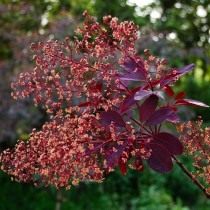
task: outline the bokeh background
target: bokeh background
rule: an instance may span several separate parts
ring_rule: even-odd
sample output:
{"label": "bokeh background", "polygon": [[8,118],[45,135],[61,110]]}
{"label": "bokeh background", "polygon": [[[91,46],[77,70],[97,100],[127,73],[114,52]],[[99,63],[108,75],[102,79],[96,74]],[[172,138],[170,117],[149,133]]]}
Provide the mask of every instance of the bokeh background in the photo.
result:
{"label": "bokeh background", "polygon": [[[167,58],[171,66],[178,67],[191,63],[196,63],[195,71],[183,78],[176,86],[176,90],[184,89],[189,97],[210,104],[210,0],[59,0],[0,0],[0,150],[13,146],[18,138],[27,139],[29,134],[33,127],[40,128],[47,119],[45,112],[41,107],[34,107],[30,99],[22,101],[14,101],[10,95],[11,91],[10,84],[20,72],[29,71],[34,67],[29,43],[51,39],[62,39],[67,36],[73,36],[73,31],[82,21],[82,12],[86,10],[100,21],[103,16],[110,14],[117,17],[121,20],[132,20],[140,26],[140,33],[141,37],[137,44],[137,48],[140,54],[146,48],[158,56]],[[121,176],[118,171],[113,173],[101,184],[85,183],[68,191],[58,191],[53,188],[35,188],[30,184],[21,184],[12,182],[8,176],[0,172],[0,210],[121,210],[210,210],[210,203],[180,170],[176,165],[170,174],[161,175],[147,169],[141,173],[130,170],[126,176]],[[202,115],[206,125],[210,124],[210,111],[201,109],[185,109],[182,116],[184,120],[195,119],[197,115]],[[184,162],[190,167],[190,159],[183,158]]]}

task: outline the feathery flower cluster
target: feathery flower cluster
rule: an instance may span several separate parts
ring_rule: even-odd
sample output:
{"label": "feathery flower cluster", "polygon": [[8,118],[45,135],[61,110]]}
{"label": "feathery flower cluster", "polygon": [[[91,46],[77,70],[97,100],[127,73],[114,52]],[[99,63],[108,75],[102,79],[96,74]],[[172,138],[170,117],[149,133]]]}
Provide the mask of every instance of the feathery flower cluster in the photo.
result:
{"label": "feathery flower cluster", "polygon": [[[99,106],[106,105],[107,109],[110,105],[118,103],[119,96],[115,97],[118,92],[116,84],[113,79],[116,73],[115,66],[119,58],[116,56],[122,56],[126,52],[121,52],[117,49],[119,45],[126,46],[126,50],[130,52],[134,52],[134,44],[137,37],[137,29],[134,24],[127,22],[120,24],[116,18],[106,17],[104,19],[105,26],[100,25],[91,17],[87,15],[83,28],[77,29],[77,35],[73,43],[67,38],[64,42],[50,41],[43,43],[32,44],[32,48],[36,54],[34,57],[36,64],[34,71],[20,74],[19,80],[15,83],[12,84],[14,98],[24,98],[28,96],[33,96],[35,104],[41,104],[51,111],[57,110],[71,106],[78,105],[78,102],[84,100]],[[100,94],[103,87],[103,85],[105,90],[103,95]],[[111,29],[114,32],[111,34]]]}
{"label": "feathery flower cluster", "polygon": [[[193,161],[193,164],[195,168],[194,175],[197,177],[202,178],[205,182],[207,186],[210,186],[210,134],[210,129],[209,127],[205,128],[202,128],[203,121],[200,119],[194,122],[190,121],[186,123],[181,124],[177,127],[179,132],[180,132],[180,139],[184,146],[185,151],[188,155],[192,157]],[[209,190],[210,192],[210,187]]]}
{"label": "feathery flower cluster", "polygon": [[81,181],[101,181],[105,175],[112,171],[118,166],[122,174],[126,173],[128,167],[142,172],[145,161],[153,170],[163,173],[172,170],[174,155],[180,155],[183,151],[182,145],[177,136],[167,132],[163,131],[161,127],[163,123],[175,123],[179,121],[177,107],[181,105],[191,105],[209,107],[201,102],[185,98],[183,92],[175,94],[172,88],[173,83],[182,76],[193,69],[193,64],[177,69],[170,69],[164,59],[159,59],[151,55],[149,51],[145,49],[145,57],[138,56],[135,50],[135,42],[138,37],[138,27],[131,22],[119,22],[117,18],[109,16],[104,17],[103,24],[99,24],[94,18],[85,13],[85,20],[83,26],[77,29],[75,38],[71,40],[67,38],[64,42],[50,41],[43,43],[32,44],[32,48],[35,52],[34,58],[36,66],[32,72],[22,73],[17,82],[12,84],[14,99],[32,97],[36,105],[42,105],[47,111],[51,117],[51,121],[46,123],[40,131],[34,130],[27,142],[19,141],[14,149],[9,149],[0,154],[1,169],[9,174],[18,181],[28,182],[32,181],[37,184],[52,185],[58,187],[68,187]]}
{"label": "feathery flower cluster", "polygon": [[94,124],[95,116],[85,115],[80,117],[69,114],[64,116],[60,112],[52,121],[44,125],[41,131],[34,130],[31,134],[29,139],[27,142],[19,141],[13,152],[6,150],[1,160],[3,162],[2,169],[5,170],[12,175],[19,181],[29,182],[32,181],[37,184],[42,184],[47,185],[51,184],[57,187],[68,187],[70,181],[75,184],[82,180],[87,180],[102,181],[102,172],[95,155],[87,156],[84,155],[85,146],[88,146],[81,143],[85,142],[88,143],[92,137],[88,130],[89,129],[94,129],[94,125],[96,134],[98,129]]}

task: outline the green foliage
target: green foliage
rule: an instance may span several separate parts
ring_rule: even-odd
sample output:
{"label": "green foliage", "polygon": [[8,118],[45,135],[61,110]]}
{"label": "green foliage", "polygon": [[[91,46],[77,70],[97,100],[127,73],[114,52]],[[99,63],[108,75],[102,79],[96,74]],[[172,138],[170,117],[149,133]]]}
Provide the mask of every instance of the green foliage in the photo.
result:
{"label": "green foliage", "polygon": [[[104,16],[107,15],[117,16],[120,20],[132,20],[136,21],[135,12],[135,6],[131,6],[127,5],[127,0],[114,0],[108,1],[100,0],[96,0],[94,4],[93,5],[95,15],[100,19]],[[119,14],[121,15],[118,15]]]}
{"label": "green foliage", "polygon": [[[129,209],[134,210],[154,210],[158,209],[165,210],[184,210],[199,209],[206,210],[210,207],[210,203],[206,201],[202,194],[190,183],[187,177],[180,176],[181,172],[177,167],[172,174],[162,175],[146,170],[146,173],[139,173],[131,170],[126,176],[122,176],[119,172],[111,174],[102,184],[90,183],[83,184],[77,187],[74,187],[69,191],[62,190],[62,196],[63,200],[61,210],[68,210],[72,209],[77,210],[125,210]],[[22,184],[11,182],[6,174],[0,174],[1,181],[0,202],[4,210],[9,210],[13,209],[18,210],[37,210],[54,209],[56,204],[56,190],[53,188],[42,189],[44,188],[35,188],[29,184]]]}
{"label": "green foliage", "polygon": [[[192,76],[187,78],[182,81],[179,87],[182,87],[186,92],[188,97],[191,98],[202,101],[207,104],[210,104],[210,84],[210,80],[206,80],[202,78],[196,79],[196,75],[192,75]],[[209,109],[206,110],[198,108],[200,109],[198,109],[194,108],[193,110],[195,114],[195,119],[197,116],[201,116],[205,123],[209,124],[210,120],[210,113]],[[198,70],[197,68],[196,70]]]}

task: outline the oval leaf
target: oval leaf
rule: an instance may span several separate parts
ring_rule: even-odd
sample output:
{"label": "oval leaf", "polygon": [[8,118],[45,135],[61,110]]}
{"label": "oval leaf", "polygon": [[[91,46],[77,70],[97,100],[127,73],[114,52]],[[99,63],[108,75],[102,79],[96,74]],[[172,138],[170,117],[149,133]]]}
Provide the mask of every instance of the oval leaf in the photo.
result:
{"label": "oval leaf", "polygon": [[130,58],[131,57],[126,57],[124,61],[123,66],[126,70],[132,72],[130,71],[135,71],[138,65],[137,64],[134,59]]}
{"label": "oval leaf", "polygon": [[112,121],[113,122],[114,122],[116,126],[121,127],[125,127],[126,125],[123,119],[119,113],[115,111],[105,111],[100,114],[101,122],[104,125],[110,125]]}
{"label": "oval leaf", "polygon": [[175,155],[179,155],[183,153],[183,147],[181,143],[177,137],[169,133],[163,132],[161,133],[160,133],[154,136],[154,141],[158,143],[159,144],[161,144],[164,148],[168,150],[170,154]]}
{"label": "oval leaf", "polygon": [[146,72],[145,70],[143,61],[139,58],[126,57],[123,64],[124,69],[126,70],[125,73],[120,76],[121,81],[122,80],[135,81],[144,81],[146,77]]}
{"label": "oval leaf", "polygon": [[120,107],[120,112],[123,113],[127,111],[130,107],[134,105],[136,101],[134,99],[134,94],[127,96],[124,100]]}
{"label": "oval leaf", "polygon": [[153,113],[150,117],[146,122],[146,125],[156,125],[161,123],[166,120],[171,120],[169,119],[174,118],[174,111],[170,108],[166,107],[162,107],[164,108],[161,108]]}
{"label": "oval leaf", "polygon": [[154,112],[158,104],[158,98],[157,96],[153,94],[154,95],[149,96],[140,107],[139,110],[140,117],[140,121],[146,121]]}
{"label": "oval leaf", "polygon": [[169,172],[172,169],[173,165],[171,157],[169,152],[163,147],[157,144],[152,144],[151,142],[150,146],[151,150],[152,150],[151,155],[147,161],[150,167],[154,170],[161,173]]}

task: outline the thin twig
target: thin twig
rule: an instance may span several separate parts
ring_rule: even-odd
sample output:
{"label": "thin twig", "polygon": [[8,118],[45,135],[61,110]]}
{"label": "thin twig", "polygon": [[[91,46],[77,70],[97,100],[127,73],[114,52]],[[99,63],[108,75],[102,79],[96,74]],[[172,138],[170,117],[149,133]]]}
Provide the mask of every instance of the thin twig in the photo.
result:
{"label": "thin twig", "polygon": [[199,180],[195,178],[195,176],[184,166],[182,162],[180,162],[174,155],[173,158],[177,164],[187,176],[191,179],[194,184],[198,186],[200,190],[204,193],[207,198],[210,199],[210,195],[206,188],[201,184]]}

